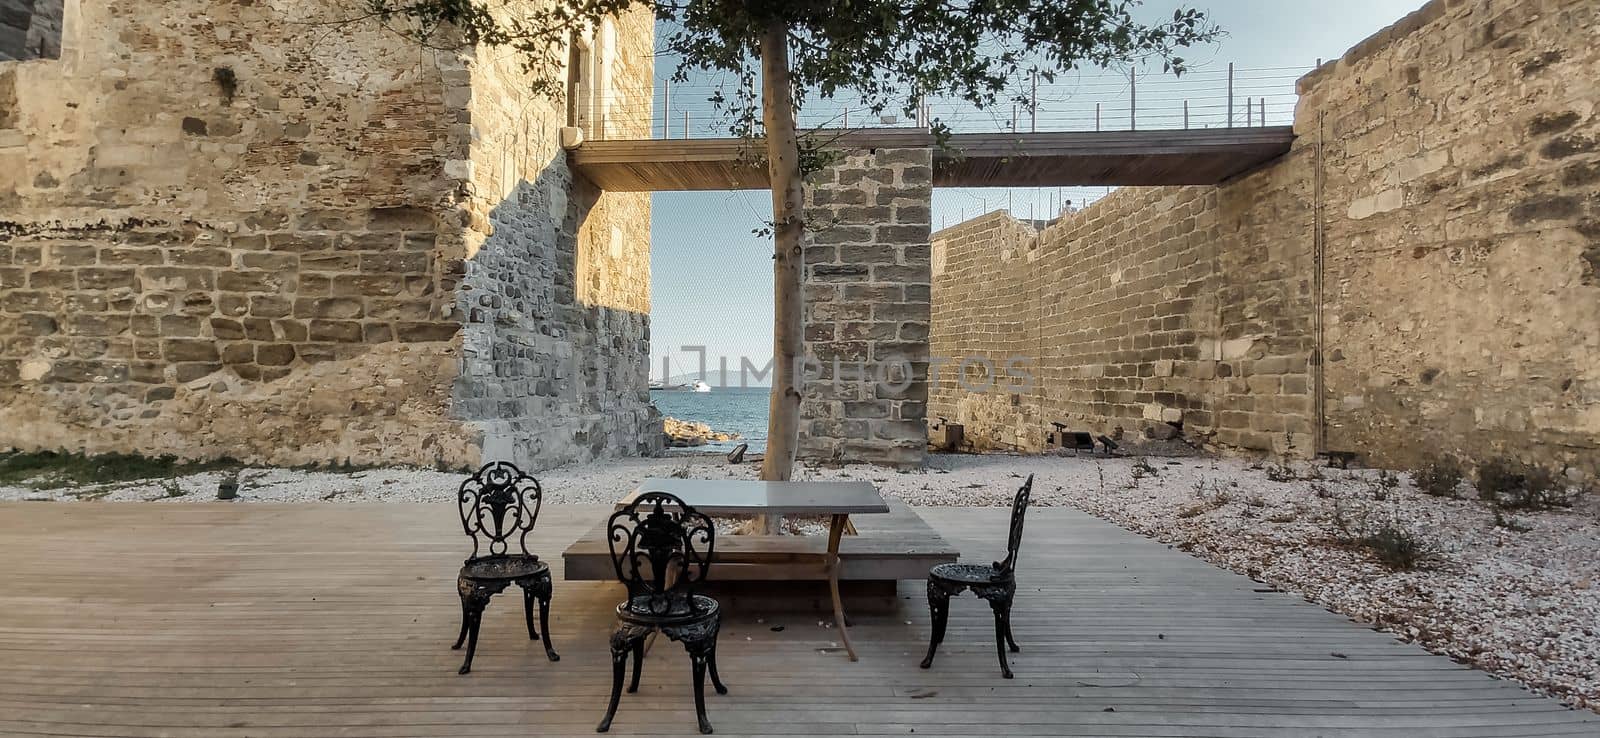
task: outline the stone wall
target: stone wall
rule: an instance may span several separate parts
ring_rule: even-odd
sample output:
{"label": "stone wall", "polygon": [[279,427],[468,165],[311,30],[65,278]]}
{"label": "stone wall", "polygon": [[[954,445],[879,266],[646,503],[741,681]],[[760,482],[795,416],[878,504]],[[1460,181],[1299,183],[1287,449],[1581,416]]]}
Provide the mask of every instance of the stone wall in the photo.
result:
{"label": "stone wall", "polygon": [[805,216],[807,223],[805,295],[805,354],[815,359],[815,379],[806,382],[801,408],[801,458],[860,461],[903,467],[920,467],[925,454],[930,284],[931,150],[924,148],[849,151],[827,169],[809,177],[805,191]]}
{"label": "stone wall", "polygon": [[[569,419],[586,413],[639,418],[639,406],[589,410],[575,388],[562,408],[508,401],[479,389],[528,376],[550,345],[565,343],[579,375],[605,351],[641,352],[642,324],[606,329],[577,281],[581,268],[560,255],[577,253],[585,234],[638,217],[560,191],[575,186],[550,140],[565,117],[534,105],[513,126],[496,117],[493,101],[508,94],[485,63],[468,54],[434,53],[368,26],[310,39],[289,20],[317,17],[336,6],[323,0],[282,0],[244,5],[213,0],[71,4],[62,61],[0,64],[0,270],[0,446],[231,457],[281,464],[337,461],[464,466],[505,451],[534,466],[570,459]],[[614,291],[638,291],[639,230],[621,233],[630,275]],[[551,454],[505,441],[511,434],[549,435]],[[518,228],[559,210],[561,229]],[[472,289],[481,272],[503,276],[497,291]],[[548,427],[528,428],[529,413],[562,412]],[[484,337],[488,321],[515,328]],[[524,149],[494,153],[516,135]],[[574,297],[552,313],[563,289]]]}
{"label": "stone wall", "polygon": [[60,57],[63,26],[64,0],[0,0],[0,61],[12,60],[53,59]]}
{"label": "stone wall", "polygon": [[[565,102],[529,94],[519,60],[500,51],[487,51],[474,61],[469,90],[472,127],[479,139],[473,150],[466,275],[456,303],[466,321],[464,361],[466,366],[455,388],[458,412],[484,432],[485,454],[540,466],[651,452],[662,446],[661,423],[651,407],[648,392],[650,277],[650,195],[646,193],[601,193],[570,171],[551,122],[565,118]],[[649,110],[653,76],[653,14],[639,8],[618,19],[605,34],[617,40],[600,59],[612,88],[608,101],[627,89],[644,97],[630,100],[627,111]],[[599,122],[611,137],[649,138],[650,120],[633,115],[615,115]]]}
{"label": "stone wall", "polygon": [[[934,244],[935,301],[932,351],[946,363],[936,376],[932,413],[966,425],[966,437],[980,448],[1042,451],[1051,422],[1062,422],[1077,430],[1163,434],[1178,426],[1190,437],[1259,450],[1313,447],[1307,337],[1312,329],[1297,271],[1310,257],[1310,245],[1284,237],[1309,216],[1303,207],[1266,213],[1276,200],[1293,208],[1294,197],[1276,191],[1282,180],[1259,173],[1228,187],[1122,188],[1085,210],[1069,214],[1039,230],[999,211],[937,233]],[[1257,222],[1272,222],[1272,228],[1246,227]]]}
{"label": "stone wall", "polygon": [[[1600,122],[1594,104],[1600,55],[1590,40],[1599,12],[1591,2],[1431,4],[1301,80],[1294,149],[1285,158],[1217,188],[1125,189],[1038,232],[997,214],[935,234],[933,352],[939,356],[1023,354],[1037,361],[1038,385],[1025,393],[972,393],[940,375],[930,411],[968,423],[968,436],[990,446],[1039,449],[1049,420],[1062,420],[1084,429],[1143,428],[1179,421],[1186,436],[1231,448],[1307,454],[1319,448],[1362,453],[1377,463],[1409,467],[1438,454],[1474,459],[1506,455],[1594,475],[1600,450],[1600,199]],[[1318,205],[1324,253],[1318,256]]]}
{"label": "stone wall", "polygon": [[1308,139],[1319,114],[1323,131],[1327,254],[1325,276],[1327,435],[1332,448],[1358,448],[1398,464],[1414,463],[1424,449],[1470,457],[1504,454],[1600,473],[1600,109],[1600,5],[1580,0],[1533,2],[1433,3],[1302,81],[1302,113]]}

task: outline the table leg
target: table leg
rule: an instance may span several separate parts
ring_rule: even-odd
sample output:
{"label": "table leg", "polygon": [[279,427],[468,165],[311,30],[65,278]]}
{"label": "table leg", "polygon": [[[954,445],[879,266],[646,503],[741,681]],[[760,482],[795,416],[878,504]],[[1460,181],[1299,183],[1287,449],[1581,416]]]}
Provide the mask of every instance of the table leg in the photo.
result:
{"label": "table leg", "polygon": [[839,586],[840,566],[839,550],[842,536],[849,521],[848,515],[834,514],[831,521],[827,556],[827,566],[835,623],[837,629],[851,661],[857,661],[858,657],[850,638],[843,610]]}

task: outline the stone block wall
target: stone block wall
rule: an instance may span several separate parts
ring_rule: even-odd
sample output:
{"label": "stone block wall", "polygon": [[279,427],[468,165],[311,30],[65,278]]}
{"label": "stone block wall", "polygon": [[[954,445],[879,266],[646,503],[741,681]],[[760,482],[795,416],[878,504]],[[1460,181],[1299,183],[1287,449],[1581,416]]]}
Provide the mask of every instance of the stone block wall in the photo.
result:
{"label": "stone block wall", "polygon": [[1326,278],[1325,317],[1327,437],[1332,448],[1357,448],[1405,466],[1433,453],[1473,458],[1504,455],[1600,475],[1600,107],[1600,5],[1580,0],[1496,2],[1432,3],[1301,81],[1302,119],[1308,142],[1319,119],[1325,143]]}
{"label": "stone block wall", "polygon": [[1285,309],[1304,297],[1293,266],[1310,255],[1292,237],[1296,214],[1276,212],[1269,228],[1224,231],[1224,223],[1254,223],[1268,177],[1252,185],[1247,177],[1236,194],[1210,187],[1123,188],[1087,209],[1066,215],[1041,229],[998,211],[934,235],[935,304],[933,350],[952,370],[937,373],[932,413],[966,425],[966,437],[981,449],[1042,450],[1051,421],[1099,433],[1142,432],[1176,425],[1191,437],[1259,450],[1312,447],[1308,374],[1310,312]]}
{"label": "stone block wall", "polygon": [[[650,194],[601,192],[569,170],[551,121],[564,119],[566,102],[530,94],[518,59],[499,51],[485,51],[474,60],[469,86],[471,125],[478,138],[471,157],[473,187],[465,242],[467,271],[456,301],[465,321],[464,370],[455,387],[458,412],[483,431],[485,454],[538,466],[659,451],[662,426],[650,403],[648,389],[650,278]],[[643,96],[630,99],[626,114],[601,121],[611,137],[650,138],[650,121],[636,112],[650,109],[653,83],[653,14],[639,8],[613,21],[614,55],[607,60],[613,100],[624,90]]]}
{"label": "stone block wall", "polygon": [[932,168],[929,148],[847,151],[838,162],[809,178],[805,190],[806,243],[805,248],[805,353],[816,360],[815,379],[806,382],[801,407],[801,458],[858,461],[904,467],[920,467],[924,458],[931,286],[930,243]]}
{"label": "stone block wall", "polygon": [[[564,343],[579,376],[606,351],[642,353],[643,325],[621,326],[586,307],[572,260],[585,233],[635,222],[637,211],[612,214],[578,196],[560,152],[548,143],[566,117],[532,104],[509,126],[481,102],[507,93],[474,55],[434,53],[368,26],[310,41],[286,19],[316,17],[337,7],[325,0],[284,0],[246,5],[210,0],[75,4],[61,62],[0,63],[0,308],[0,447],[216,456],[279,464],[337,462],[469,466],[489,454],[537,466],[571,459],[574,444],[592,449],[566,419],[586,413],[590,391],[567,390],[572,404],[554,408],[474,389],[530,374],[548,346]],[[639,291],[639,260],[634,256],[614,292]],[[563,230],[517,230],[556,209]],[[641,253],[639,228],[624,225],[621,241],[628,255]],[[505,160],[517,183],[493,179],[484,160]],[[484,339],[481,320],[523,328]],[[471,289],[480,273],[503,280],[497,292]],[[507,442],[506,434],[546,437],[547,446]],[[526,148],[497,155],[509,132]],[[618,419],[648,414],[636,404],[612,413]],[[545,411],[555,420],[530,428],[527,417]]]}
{"label": "stone block wall", "polygon": [[65,0],[0,0],[0,61],[12,60],[53,59],[60,58]]}
{"label": "stone block wall", "polygon": [[1591,2],[1547,2],[1431,3],[1301,80],[1295,146],[1283,159],[1216,188],[1126,189],[1041,231],[995,214],[935,234],[933,349],[935,355],[1004,354],[1034,339],[1041,385],[1031,393],[973,393],[944,380],[935,385],[930,412],[962,420],[984,444],[1039,449],[1048,420],[1063,420],[1097,430],[1182,421],[1184,434],[1228,448],[1307,454],[1320,449],[1359,452],[1375,463],[1406,467],[1439,455],[1471,460],[1507,455],[1588,476],[1600,473],[1600,277],[1599,116],[1595,108],[1600,56],[1591,40],[1600,11]]}

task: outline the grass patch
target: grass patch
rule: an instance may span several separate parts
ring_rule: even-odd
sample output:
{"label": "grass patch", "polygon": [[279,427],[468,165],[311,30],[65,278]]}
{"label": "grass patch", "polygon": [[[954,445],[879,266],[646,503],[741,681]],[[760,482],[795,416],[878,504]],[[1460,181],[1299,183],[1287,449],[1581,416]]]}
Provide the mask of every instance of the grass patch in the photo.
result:
{"label": "grass patch", "polygon": [[193,462],[180,460],[173,456],[154,457],[126,454],[91,455],[45,451],[22,453],[0,453],[0,486],[24,486],[35,489],[86,486],[154,479],[164,479],[220,469],[238,468],[241,464],[231,459]]}

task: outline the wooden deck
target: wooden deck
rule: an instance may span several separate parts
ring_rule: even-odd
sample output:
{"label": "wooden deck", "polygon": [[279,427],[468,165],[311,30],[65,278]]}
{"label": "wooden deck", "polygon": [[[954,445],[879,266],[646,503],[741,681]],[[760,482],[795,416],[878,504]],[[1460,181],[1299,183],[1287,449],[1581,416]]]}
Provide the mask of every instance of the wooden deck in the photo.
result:
{"label": "wooden deck", "polygon": [[[934,185],[944,187],[1018,187],[1088,185],[1120,186],[1201,185],[1223,182],[1286,153],[1295,137],[1291,127],[1243,127],[1218,129],[1002,134],[956,134],[934,154]],[[598,186],[608,191],[661,191],[765,189],[769,187],[765,166],[758,166],[740,139],[651,139],[587,142],[570,154],[573,167]],[[842,148],[932,147],[932,137],[924,132],[899,129],[870,129],[839,135],[833,143]]]}
{"label": "wooden deck", "polygon": [[[370,504],[246,505],[20,503],[0,506],[0,735],[199,737],[203,738],[307,736],[509,736],[592,735],[609,687],[606,642],[616,585],[557,581],[552,628],[562,661],[550,664],[522,630],[519,603],[509,597],[490,606],[473,675],[456,676],[460,653],[449,650],[460,615],[452,581],[463,550],[452,506]],[[719,655],[730,696],[707,695],[712,719],[721,735],[1392,736],[1592,736],[1600,734],[1600,715],[1572,710],[1471,670],[1071,510],[1037,509],[1030,513],[1014,620],[1022,652],[1014,657],[1015,681],[997,677],[989,609],[971,596],[953,603],[948,639],[933,670],[919,670],[928,624],[919,583],[902,583],[902,611],[858,614],[853,631],[863,659],[851,665],[814,614],[730,612]],[[693,728],[687,659],[665,642],[648,657],[640,694],[625,695],[612,734],[690,734]],[[924,517],[972,560],[995,559],[1003,543],[1006,509],[923,509]],[[547,506],[535,539],[543,551],[558,552],[607,511],[599,506]]]}
{"label": "wooden deck", "polygon": [[[899,501],[890,501],[890,513],[852,516],[859,535],[845,536],[840,544],[841,580],[870,581],[921,579],[932,565],[956,561],[960,554],[910,508]],[[710,577],[712,581],[773,581],[822,578],[820,565],[827,552],[827,536],[724,536],[717,539]],[[566,580],[615,580],[604,517],[562,552]]]}

